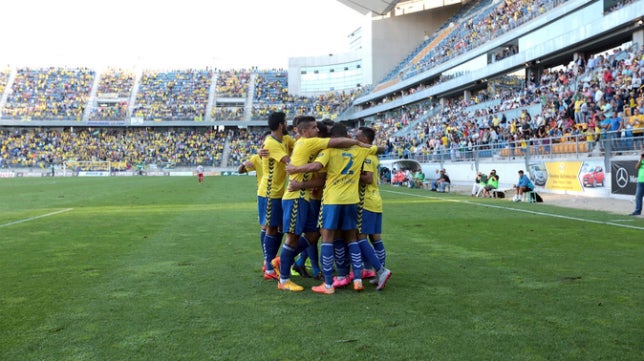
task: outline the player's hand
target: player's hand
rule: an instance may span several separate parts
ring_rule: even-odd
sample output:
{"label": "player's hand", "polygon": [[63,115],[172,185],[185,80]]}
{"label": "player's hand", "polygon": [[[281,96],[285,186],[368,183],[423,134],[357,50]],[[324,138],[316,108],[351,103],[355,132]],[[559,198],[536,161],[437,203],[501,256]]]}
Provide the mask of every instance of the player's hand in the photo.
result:
{"label": "player's hand", "polygon": [[359,142],[358,145],[361,147],[365,148],[369,148],[373,145],[362,142]]}
{"label": "player's hand", "polygon": [[258,153],[260,157],[265,158],[269,157],[270,156],[270,152],[266,149],[262,148],[263,149],[260,149]]}
{"label": "player's hand", "polygon": [[303,183],[295,180],[291,180],[289,183],[288,187],[288,191],[292,192],[293,191],[297,191],[302,189]]}
{"label": "player's hand", "polygon": [[294,166],[290,164],[289,164],[287,165],[286,165],[285,169],[287,174],[290,174],[295,170],[295,166]]}

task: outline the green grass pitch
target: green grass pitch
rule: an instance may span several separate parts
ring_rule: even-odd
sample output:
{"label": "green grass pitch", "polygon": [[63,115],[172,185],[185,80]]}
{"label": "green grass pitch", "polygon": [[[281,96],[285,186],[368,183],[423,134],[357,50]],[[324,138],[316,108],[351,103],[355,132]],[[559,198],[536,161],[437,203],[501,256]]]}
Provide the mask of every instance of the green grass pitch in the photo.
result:
{"label": "green grass pitch", "polygon": [[0,179],[0,360],[504,360],[644,360],[644,220],[607,213],[560,208],[543,204],[516,204],[506,200],[474,199],[461,195],[382,187],[384,205],[384,238],[393,275],[384,291],[376,292],[370,284],[362,294],[343,289],[330,296],[311,293],[315,280],[292,278],[307,288],[303,293],[280,292],[275,282],[262,279],[254,177],[208,177],[203,185],[191,177],[38,178]]}

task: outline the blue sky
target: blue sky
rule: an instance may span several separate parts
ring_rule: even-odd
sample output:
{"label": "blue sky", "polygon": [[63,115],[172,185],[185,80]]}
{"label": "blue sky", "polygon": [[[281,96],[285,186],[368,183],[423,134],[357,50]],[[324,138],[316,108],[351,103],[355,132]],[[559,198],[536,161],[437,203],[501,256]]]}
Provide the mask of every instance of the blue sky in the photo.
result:
{"label": "blue sky", "polygon": [[348,48],[347,35],[362,24],[365,17],[334,0],[241,0],[230,1],[210,0],[84,0],[7,0],[2,7],[3,18],[0,22],[0,33],[3,37],[0,54],[0,65],[79,65],[100,66],[109,65],[122,66],[138,64],[148,67],[197,67],[209,65],[221,68],[237,68],[255,66],[262,68],[288,67],[288,57],[320,55],[345,52]]}

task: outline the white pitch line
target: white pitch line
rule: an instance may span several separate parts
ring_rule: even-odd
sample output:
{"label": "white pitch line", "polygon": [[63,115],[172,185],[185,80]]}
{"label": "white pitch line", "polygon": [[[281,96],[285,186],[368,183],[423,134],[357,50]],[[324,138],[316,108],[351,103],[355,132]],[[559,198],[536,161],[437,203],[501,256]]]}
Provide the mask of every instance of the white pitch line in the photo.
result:
{"label": "white pitch line", "polygon": [[73,210],[73,208],[68,208],[66,209],[65,209],[53,212],[38,216],[28,218],[11,222],[4,224],[0,225],[0,228],[7,227],[13,225],[22,223],[27,222],[38,219],[66,212]]}
{"label": "white pitch line", "polygon": [[638,230],[644,230],[644,227],[628,225],[604,221],[599,221],[575,217],[561,215],[549,213],[527,210],[501,206],[482,203],[460,200],[429,196],[395,191],[385,190],[381,188],[381,192],[386,192],[416,197],[446,201],[466,204],[498,209],[509,210],[550,217],[579,221],[590,223],[613,226]]}

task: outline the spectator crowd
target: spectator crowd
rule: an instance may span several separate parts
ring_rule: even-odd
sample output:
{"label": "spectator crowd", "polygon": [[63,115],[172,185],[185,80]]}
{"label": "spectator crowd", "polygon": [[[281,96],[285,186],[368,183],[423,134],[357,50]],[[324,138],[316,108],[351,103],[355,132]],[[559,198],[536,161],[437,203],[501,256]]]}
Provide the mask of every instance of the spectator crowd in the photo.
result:
{"label": "spectator crowd", "polygon": [[47,167],[51,164],[60,164],[71,161],[96,161],[125,162],[129,167],[139,164],[154,164],[161,167],[188,166],[199,164],[219,166],[222,160],[222,155],[226,142],[238,136],[234,132],[216,131],[211,128],[137,128],[34,128],[0,129],[0,168],[31,167]]}
{"label": "spectator crowd", "polygon": [[[549,152],[556,143],[583,142],[587,151],[626,151],[642,149],[644,98],[642,83],[644,57],[641,44],[626,44],[613,50],[579,58],[569,64],[529,73],[526,79],[506,75],[489,81],[488,87],[464,96],[445,98],[440,106],[435,99],[427,99],[377,114],[367,121],[377,130],[379,145],[387,145],[387,155],[396,158],[424,158],[438,155],[457,160],[473,157],[473,149],[484,150],[510,149],[512,156],[535,149],[539,152]],[[16,68],[14,80],[9,84],[11,69],[0,70],[0,93],[7,98],[1,109],[2,119],[27,120],[81,120],[91,94],[95,94],[88,120],[124,120],[130,116],[146,120],[202,121],[209,116],[214,120],[264,120],[270,112],[284,111],[289,119],[303,114],[332,119],[349,106],[366,88],[330,92],[309,98],[288,94],[288,74],[283,69],[261,70],[257,69],[225,70],[199,69],[160,71],[144,70],[137,85],[134,71],[110,68],[99,75],[89,68]],[[1,157],[2,165],[33,166],[43,163],[68,160],[109,160],[130,162],[193,164],[202,162],[215,165],[230,162],[237,164],[255,151],[264,130],[217,130],[195,127],[111,129],[77,127],[76,129],[18,128],[2,129]],[[417,49],[418,54],[407,59],[392,73],[406,79],[459,55],[552,9],[567,0],[475,1],[463,7],[444,28]],[[383,102],[396,100],[445,80],[439,78],[432,84],[422,84],[386,97]],[[511,46],[496,53],[496,60],[515,54],[520,49]],[[632,1],[618,2],[609,11],[621,9]],[[206,115],[213,92],[215,97],[210,114]],[[222,160],[225,149],[229,154]]]}
{"label": "spectator crowd", "polygon": [[543,70],[541,77],[525,79],[525,86],[515,87],[500,87],[498,83],[495,90],[489,88],[474,94],[467,100],[463,96],[447,99],[444,106],[440,106],[432,100],[427,100],[408,106],[381,113],[374,121],[374,126],[378,128],[379,142],[387,145],[389,156],[396,158],[421,158],[441,153],[453,159],[462,159],[472,155],[471,150],[509,148],[519,154],[531,146],[542,152],[548,152],[555,142],[582,142],[588,145],[584,148],[591,152],[597,145],[601,151],[625,151],[641,149],[644,121],[641,114],[644,109],[644,89],[642,85],[644,58],[641,46],[629,45],[624,47],[578,59],[565,66]]}

